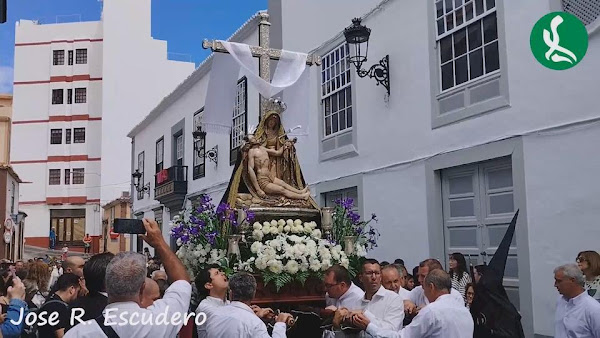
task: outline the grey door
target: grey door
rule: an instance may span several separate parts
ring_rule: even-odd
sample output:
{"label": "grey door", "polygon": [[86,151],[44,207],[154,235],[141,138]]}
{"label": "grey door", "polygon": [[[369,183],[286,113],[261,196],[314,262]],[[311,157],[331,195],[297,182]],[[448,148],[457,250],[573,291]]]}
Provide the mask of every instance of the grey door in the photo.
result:
{"label": "grey door", "polygon": [[[515,211],[513,192],[513,185],[511,159],[508,157],[490,161],[446,169],[442,171],[442,189],[446,262],[448,254],[455,252],[461,252],[467,260],[467,264],[475,265],[489,263],[503,237]],[[515,306],[519,308],[518,270],[516,246],[516,234],[510,249],[505,272],[504,284],[509,297]]]}

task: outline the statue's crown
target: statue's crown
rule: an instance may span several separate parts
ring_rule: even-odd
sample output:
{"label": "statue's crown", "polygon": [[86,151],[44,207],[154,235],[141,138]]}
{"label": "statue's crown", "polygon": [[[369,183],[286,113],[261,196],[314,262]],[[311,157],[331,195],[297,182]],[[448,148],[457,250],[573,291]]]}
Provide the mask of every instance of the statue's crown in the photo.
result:
{"label": "statue's crown", "polygon": [[265,108],[266,108],[265,112],[273,111],[277,112],[279,114],[283,113],[286,109],[287,108],[286,104],[282,101],[278,99],[274,98],[270,98],[269,100],[268,98]]}

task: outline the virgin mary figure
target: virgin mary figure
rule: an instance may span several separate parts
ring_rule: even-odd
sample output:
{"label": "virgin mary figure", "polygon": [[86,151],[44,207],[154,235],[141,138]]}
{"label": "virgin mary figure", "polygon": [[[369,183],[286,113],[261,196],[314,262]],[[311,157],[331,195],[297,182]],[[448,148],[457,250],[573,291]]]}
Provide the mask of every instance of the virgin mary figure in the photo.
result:
{"label": "virgin mary figure", "polygon": [[268,168],[271,179],[286,189],[299,192],[307,191],[306,186],[297,157],[295,146],[296,139],[289,139],[281,122],[281,114],[286,108],[284,103],[275,99],[270,99],[265,113],[256,129],[252,134],[252,143],[247,139],[245,144],[240,147],[240,153],[237,159],[228,188],[223,197],[223,201],[234,207],[267,206],[271,207],[280,206],[319,208],[313,198],[303,199],[294,199],[280,195],[261,193],[261,189],[253,181],[249,172],[249,153],[252,148],[257,148],[257,142],[264,151],[268,154]]}

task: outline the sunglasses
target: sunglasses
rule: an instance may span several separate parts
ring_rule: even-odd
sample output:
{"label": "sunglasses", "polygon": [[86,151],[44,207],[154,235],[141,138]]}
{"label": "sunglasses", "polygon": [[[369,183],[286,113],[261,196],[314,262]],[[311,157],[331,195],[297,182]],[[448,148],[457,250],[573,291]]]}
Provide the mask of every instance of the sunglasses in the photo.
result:
{"label": "sunglasses", "polygon": [[587,259],[581,257],[577,257],[579,258],[576,258],[576,263],[587,262]]}

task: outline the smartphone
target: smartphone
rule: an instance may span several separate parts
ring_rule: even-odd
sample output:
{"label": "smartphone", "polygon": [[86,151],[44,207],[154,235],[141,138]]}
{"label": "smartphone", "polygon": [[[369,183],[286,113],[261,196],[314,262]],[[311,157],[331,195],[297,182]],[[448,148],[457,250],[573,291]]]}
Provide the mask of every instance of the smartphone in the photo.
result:
{"label": "smartphone", "polygon": [[146,232],[145,228],[143,224],[142,220],[136,219],[126,219],[118,218],[114,220],[113,227],[113,232],[117,233],[136,234],[145,234]]}

